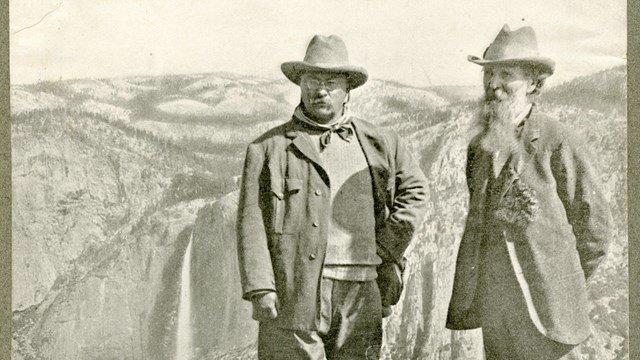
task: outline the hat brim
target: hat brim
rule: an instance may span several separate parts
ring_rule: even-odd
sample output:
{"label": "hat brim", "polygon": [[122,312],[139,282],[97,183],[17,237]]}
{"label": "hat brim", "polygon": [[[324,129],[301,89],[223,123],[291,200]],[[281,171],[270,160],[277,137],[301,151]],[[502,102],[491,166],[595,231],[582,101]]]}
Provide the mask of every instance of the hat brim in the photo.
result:
{"label": "hat brim", "polygon": [[483,66],[503,65],[504,66],[512,65],[523,66],[531,66],[536,67],[542,70],[542,72],[548,75],[553,75],[555,68],[555,63],[552,59],[540,57],[514,58],[510,59],[492,60],[482,59],[476,56],[468,55],[468,61]]}
{"label": "hat brim", "polygon": [[298,85],[300,84],[300,79],[303,74],[309,72],[326,72],[346,75],[350,89],[354,89],[364,84],[368,78],[368,72],[363,67],[347,65],[345,66],[338,66],[330,64],[313,64],[302,61],[295,61],[293,62],[286,62],[281,65],[281,69],[284,74],[289,80]]}

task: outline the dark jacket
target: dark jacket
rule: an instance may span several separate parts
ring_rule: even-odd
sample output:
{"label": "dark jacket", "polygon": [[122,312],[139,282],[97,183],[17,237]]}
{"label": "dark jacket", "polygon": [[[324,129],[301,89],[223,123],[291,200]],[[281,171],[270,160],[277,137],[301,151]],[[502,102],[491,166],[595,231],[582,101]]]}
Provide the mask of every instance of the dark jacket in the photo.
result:
{"label": "dark jacket", "polygon": [[533,306],[539,317],[543,328],[539,330],[553,340],[568,344],[578,344],[590,335],[586,282],[604,257],[611,234],[611,218],[609,206],[603,194],[600,180],[601,174],[596,169],[594,155],[572,131],[555,120],[533,113],[522,129],[520,148],[514,151],[496,181],[498,187],[491,202],[497,206],[489,208],[487,185],[492,174],[492,155],[481,148],[477,138],[468,147],[466,175],[470,194],[469,212],[458,254],[452,297],[449,308],[447,327],[451,329],[470,329],[482,326],[481,299],[484,278],[479,269],[491,265],[490,260],[482,264],[484,243],[488,238],[512,241],[522,270],[522,275],[529,287]]}
{"label": "dark jacket", "polygon": [[[319,160],[319,155],[300,121],[292,120],[267,132],[248,146],[239,200],[237,223],[239,265],[244,298],[248,299],[255,290],[275,290],[279,301],[278,317],[274,320],[280,327],[305,330],[316,330],[319,319],[320,282],[326,247],[329,217],[330,181]],[[412,159],[396,134],[376,127],[360,119],[353,119],[352,124],[368,163],[372,179],[378,253],[384,261],[399,261],[410,242],[414,231],[421,221],[426,205],[426,179],[417,164]]]}

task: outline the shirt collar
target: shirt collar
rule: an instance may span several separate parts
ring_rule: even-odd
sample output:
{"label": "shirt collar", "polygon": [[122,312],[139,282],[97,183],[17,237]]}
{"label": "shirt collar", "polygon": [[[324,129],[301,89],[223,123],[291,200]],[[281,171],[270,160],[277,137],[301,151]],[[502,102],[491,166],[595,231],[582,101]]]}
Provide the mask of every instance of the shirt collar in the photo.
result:
{"label": "shirt collar", "polygon": [[305,115],[301,104],[296,107],[294,111],[294,117],[313,128],[321,130],[334,130],[343,127],[344,125],[348,125],[351,119],[349,112],[345,109],[342,116],[328,124],[321,124],[311,119]]}

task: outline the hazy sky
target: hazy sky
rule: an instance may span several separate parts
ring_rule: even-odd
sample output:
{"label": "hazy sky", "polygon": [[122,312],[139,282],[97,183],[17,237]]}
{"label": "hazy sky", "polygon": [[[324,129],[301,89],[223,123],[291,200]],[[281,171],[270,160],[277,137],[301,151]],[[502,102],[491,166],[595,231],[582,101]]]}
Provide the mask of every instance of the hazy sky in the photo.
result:
{"label": "hazy sky", "polygon": [[541,55],[553,58],[557,61],[556,75],[549,79],[550,85],[626,62],[626,0],[499,0],[495,1],[461,0],[351,0],[302,1],[298,0],[222,0],[218,1],[114,0],[10,0],[11,82],[16,84],[47,80],[135,75],[151,75],[221,71],[275,77],[282,76],[278,67],[283,61],[302,60],[307,44],[313,34],[338,34],[346,41],[352,63],[366,67],[372,78],[396,80],[414,86],[480,84],[480,67],[465,61],[468,54],[480,56],[505,23],[513,29],[526,25],[533,26],[537,33]]}

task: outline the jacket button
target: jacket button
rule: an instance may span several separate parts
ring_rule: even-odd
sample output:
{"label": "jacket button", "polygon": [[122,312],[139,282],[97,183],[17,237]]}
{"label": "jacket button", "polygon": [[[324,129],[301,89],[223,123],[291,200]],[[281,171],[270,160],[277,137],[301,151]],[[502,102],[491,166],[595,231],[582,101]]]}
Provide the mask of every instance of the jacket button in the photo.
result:
{"label": "jacket button", "polygon": [[315,190],[315,195],[320,196],[322,194],[321,190]]}
{"label": "jacket button", "polygon": [[313,253],[309,255],[309,259],[312,260],[316,259],[316,254]]}
{"label": "jacket button", "polygon": [[319,223],[317,222],[313,222],[312,225],[314,227],[318,227],[319,225]]}

